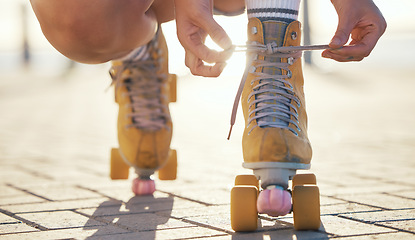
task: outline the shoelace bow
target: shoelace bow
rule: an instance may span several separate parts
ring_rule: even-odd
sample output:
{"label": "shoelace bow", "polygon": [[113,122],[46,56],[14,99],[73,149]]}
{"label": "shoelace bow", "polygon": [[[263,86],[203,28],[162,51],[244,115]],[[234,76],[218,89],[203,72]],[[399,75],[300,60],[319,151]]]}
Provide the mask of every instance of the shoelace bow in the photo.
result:
{"label": "shoelace bow", "polygon": [[150,60],[130,61],[124,61],[121,65],[112,67],[110,73],[112,80],[111,85],[115,85],[116,89],[122,86],[126,87],[128,91],[126,94],[131,99],[131,103],[128,107],[132,107],[133,111],[125,117],[130,117],[133,119],[132,124],[126,126],[127,128],[134,127],[151,131],[158,130],[162,128],[167,128],[166,123],[170,118],[167,107],[162,104],[161,99],[162,97],[167,102],[167,96],[161,95],[160,91],[167,78],[167,76],[163,74],[157,74],[157,70],[158,63],[150,57]]}
{"label": "shoelace bow", "polygon": [[[228,139],[229,140],[236,118],[238,106],[247,77],[249,73],[256,75],[251,82],[252,86],[256,81],[258,83],[248,97],[249,108],[250,110],[252,105],[257,105],[254,109],[248,112],[248,127],[256,119],[258,124],[250,127],[249,133],[256,127],[275,127],[288,129],[298,136],[299,127],[298,112],[297,107],[300,107],[300,102],[294,91],[293,87],[289,81],[284,79],[291,78],[292,74],[289,69],[292,64],[301,57],[303,51],[329,49],[328,45],[295,46],[283,47],[278,47],[276,43],[260,44],[255,42],[247,45],[234,46],[233,52],[248,52],[247,64],[235,98],[230,122],[231,124]],[[254,71],[259,67],[275,67],[286,71],[288,74],[271,74]],[[287,59],[287,62],[273,62],[258,59],[258,55],[269,57]],[[279,122],[263,120],[267,117],[273,117],[280,120]],[[294,109],[294,113],[286,110],[286,107]],[[295,129],[288,126],[290,122],[297,128]],[[297,103],[297,106],[291,104],[291,100]],[[273,111],[266,112],[262,111],[268,109]],[[274,102],[278,104],[270,104],[266,102]],[[289,117],[294,116],[295,121]],[[270,85],[270,89],[265,87]]]}

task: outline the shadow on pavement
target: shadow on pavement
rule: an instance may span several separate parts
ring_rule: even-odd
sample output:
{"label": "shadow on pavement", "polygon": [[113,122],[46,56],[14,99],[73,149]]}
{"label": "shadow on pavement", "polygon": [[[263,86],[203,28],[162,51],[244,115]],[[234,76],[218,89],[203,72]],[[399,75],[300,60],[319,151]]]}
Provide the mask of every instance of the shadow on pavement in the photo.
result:
{"label": "shadow on pavement", "polygon": [[[133,196],[128,202],[109,200],[101,203],[95,211],[88,222],[85,224],[84,228],[89,230],[96,229],[97,231],[86,239],[99,239],[99,236],[106,236],[108,237],[112,235],[116,238],[117,234],[124,233],[136,233],[138,237],[143,230],[142,236],[146,239],[155,239],[156,231],[159,225],[167,223],[170,218],[174,201],[173,197],[154,198],[153,196]],[[102,226],[92,226],[96,221],[108,223]],[[161,212],[161,214],[155,214],[155,212]]]}
{"label": "shadow on pavement", "polygon": [[263,240],[268,239],[273,240],[271,239],[278,240],[294,240],[317,239],[321,240],[330,239],[330,235],[326,233],[322,222],[319,231],[297,231],[293,229],[293,224],[287,222],[281,221],[276,221],[274,226],[266,226],[262,227],[259,225],[257,232],[235,233],[232,236],[232,240]]}

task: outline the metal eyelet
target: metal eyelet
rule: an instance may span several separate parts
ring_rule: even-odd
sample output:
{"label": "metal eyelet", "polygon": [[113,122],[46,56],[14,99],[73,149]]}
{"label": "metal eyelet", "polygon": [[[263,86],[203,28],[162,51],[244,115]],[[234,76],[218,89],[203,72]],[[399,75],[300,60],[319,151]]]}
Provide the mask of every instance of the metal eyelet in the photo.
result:
{"label": "metal eyelet", "polygon": [[287,60],[288,64],[291,65],[294,63],[294,58],[293,57],[289,57]]}
{"label": "metal eyelet", "polygon": [[255,35],[256,33],[257,35],[258,31],[257,27],[252,27],[251,30],[251,34]]}
{"label": "metal eyelet", "polygon": [[256,71],[256,67],[252,66],[249,71],[250,73],[254,73]]}
{"label": "metal eyelet", "polygon": [[291,33],[291,37],[293,40],[297,39],[298,34],[296,34],[298,33],[294,31]]}
{"label": "metal eyelet", "polygon": [[287,76],[288,78],[292,78],[292,72],[289,70],[288,69]]}

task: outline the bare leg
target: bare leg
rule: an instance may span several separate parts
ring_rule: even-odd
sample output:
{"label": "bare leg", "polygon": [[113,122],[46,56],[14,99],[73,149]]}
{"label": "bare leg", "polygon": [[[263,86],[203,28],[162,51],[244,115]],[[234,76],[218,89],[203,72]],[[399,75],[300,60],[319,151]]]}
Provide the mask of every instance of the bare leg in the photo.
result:
{"label": "bare leg", "polygon": [[152,39],[157,29],[157,24],[174,19],[174,9],[172,0],[91,0],[87,1],[81,0],[31,0],[32,6],[41,26],[43,33],[50,43],[60,52],[67,57],[79,62],[86,63],[100,63],[124,56],[136,47],[146,44]]}

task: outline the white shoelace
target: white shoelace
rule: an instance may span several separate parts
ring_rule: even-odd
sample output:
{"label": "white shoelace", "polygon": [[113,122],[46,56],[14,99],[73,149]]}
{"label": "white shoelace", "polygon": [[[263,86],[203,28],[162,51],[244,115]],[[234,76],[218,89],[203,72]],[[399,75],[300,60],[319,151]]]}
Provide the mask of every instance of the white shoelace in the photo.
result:
{"label": "white shoelace", "polygon": [[[162,97],[166,101],[168,101],[167,96],[161,95],[161,89],[166,80],[167,76],[163,75],[157,74],[157,66],[156,60],[148,59],[150,60],[136,61],[124,61],[122,65],[113,67],[110,72],[114,72],[117,74],[111,76],[113,80],[111,85],[115,85],[115,89],[125,85],[128,91],[126,94],[131,100],[131,105],[125,107],[132,107],[133,111],[132,113],[125,116],[133,119],[132,124],[126,126],[127,128],[134,127],[150,131],[154,131],[163,128],[167,128],[166,123],[171,118],[167,113],[168,111],[167,106],[163,105],[161,99]],[[130,72],[127,74],[123,73],[126,70]]]}
{"label": "white shoelace", "polygon": [[[231,125],[228,137],[230,139],[231,132],[236,119],[237,109],[248,74],[251,73],[255,75],[250,84],[259,83],[253,87],[253,90],[248,97],[249,109],[254,105],[254,109],[248,112],[248,126],[250,129],[248,135],[255,127],[273,127],[287,129],[297,135],[300,130],[299,126],[298,113],[297,107],[301,106],[298,98],[295,94],[293,87],[287,79],[291,78],[292,74],[289,67],[302,56],[302,51],[329,49],[328,45],[297,46],[283,47],[278,47],[275,42],[269,43],[265,45],[254,42],[250,44],[241,46],[234,46],[233,51],[239,52],[243,51],[249,53],[246,67],[234,101],[231,118]],[[287,71],[286,75],[255,72],[257,67],[273,67]],[[258,60],[258,55],[275,58],[287,59],[287,62],[272,62],[265,60]],[[290,122],[294,125],[295,129],[289,126]],[[297,106],[290,103],[293,99]],[[258,123],[252,126],[254,119]],[[291,108],[295,111],[293,112],[288,110]],[[291,119],[292,115],[296,121]],[[275,120],[270,122],[270,118]]]}

